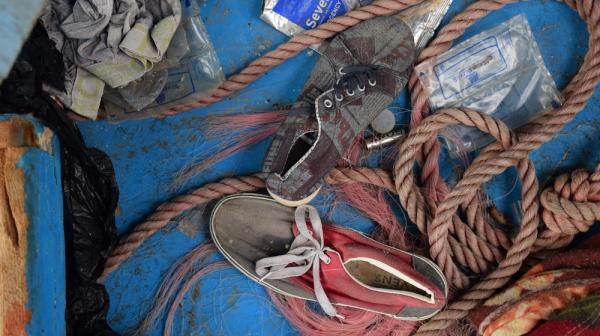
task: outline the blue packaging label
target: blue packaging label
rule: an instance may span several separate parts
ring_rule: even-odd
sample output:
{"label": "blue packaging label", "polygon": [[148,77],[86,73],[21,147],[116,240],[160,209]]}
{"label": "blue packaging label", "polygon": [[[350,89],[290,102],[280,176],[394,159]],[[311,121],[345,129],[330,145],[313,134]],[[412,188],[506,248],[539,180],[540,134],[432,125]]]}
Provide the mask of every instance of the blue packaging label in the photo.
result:
{"label": "blue packaging label", "polygon": [[337,16],[345,14],[348,9],[342,0],[281,0],[274,6],[273,10],[284,17],[305,29],[312,29],[325,22]]}
{"label": "blue packaging label", "polygon": [[[445,99],[448,99],[477,84],[487,80],[507,70],[507,64],[496,37],[492,36],[466,49],[460,53],[437,65],[433,69],[438,81]],[[458,88],[456,83],[459,83]]]}

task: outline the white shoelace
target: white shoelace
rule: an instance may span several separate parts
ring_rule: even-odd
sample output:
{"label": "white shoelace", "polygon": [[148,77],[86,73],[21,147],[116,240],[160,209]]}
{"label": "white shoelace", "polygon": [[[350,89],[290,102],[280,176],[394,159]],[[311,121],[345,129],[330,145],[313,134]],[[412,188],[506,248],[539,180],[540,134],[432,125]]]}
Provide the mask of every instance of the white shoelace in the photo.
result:
{"label": "white shoelace", "polygon": [[[312,266],[314,292],[318,302],[327,315],[342,318],[344,317],[339,315],[326,294],[321,283],[320,274],[320,262],[322,261],[327,264],[331,263],[331,258],[324,252],[333,250],[324,246],[322,223],[317,211],[314,207],[308,205],[304,205],[297,208],[295,212],[295,219],[299,234],[292,243],[288,252],[284,255],[265,258],[258,260],[255,265],[255,272],[261,277],[261,281],[267,279],[282,279],[300,276],[308,272]],[[307,226],[306,219],[307,213],[310,220],[316,240]]]}

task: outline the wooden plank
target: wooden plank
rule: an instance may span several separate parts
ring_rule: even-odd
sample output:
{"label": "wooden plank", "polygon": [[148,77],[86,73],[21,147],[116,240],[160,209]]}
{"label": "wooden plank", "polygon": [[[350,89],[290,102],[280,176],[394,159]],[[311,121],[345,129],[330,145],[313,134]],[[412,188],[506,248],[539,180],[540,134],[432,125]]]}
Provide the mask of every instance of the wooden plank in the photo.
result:
{"label": "wooden plank", "polygon": [[26,335],[25,327],[31,318],[31,311],[27,308],[28,296],[26,281],[26,266],[28,219],[23,208],[24,204],[24,177],[22,171],[15,164],[26,148],[19,148],[11,147],[0,151],[0,168],[1,172],[0,201],[3,229],[0,235],[0,323],[2,327],[0,334],[8,336]]}
{"label": "wooden plank", "polygon": [[[52,132],[31,119],[18,117],[10,118],[0,116],[0,336],[47,335],[64,335],[64,235],[62,225],[62,201],[60,185],[60,161],[57,153],[52,154]],[[56,277],[47,276],[53,273]]]}

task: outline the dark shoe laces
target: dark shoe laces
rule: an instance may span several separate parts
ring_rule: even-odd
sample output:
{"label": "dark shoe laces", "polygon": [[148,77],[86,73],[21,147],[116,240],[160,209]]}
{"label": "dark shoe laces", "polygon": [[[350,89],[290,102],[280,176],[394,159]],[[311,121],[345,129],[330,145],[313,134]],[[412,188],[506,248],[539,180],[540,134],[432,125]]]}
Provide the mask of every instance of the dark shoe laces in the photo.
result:
{"label": "dark shoe laces", "polygon": [[365,91],[367,85],[374,86],[377,84],[375,76],[375,72],[378,68],[373,65],[350,65],[338,69],[338,71],[341,76],[337,81],[333,88],[334,88],[335,98],[338,101],[342,101],[344,96],[341,91],[345,90],[348,96],[352,96],[355,94],[355,90],[361,91]]}

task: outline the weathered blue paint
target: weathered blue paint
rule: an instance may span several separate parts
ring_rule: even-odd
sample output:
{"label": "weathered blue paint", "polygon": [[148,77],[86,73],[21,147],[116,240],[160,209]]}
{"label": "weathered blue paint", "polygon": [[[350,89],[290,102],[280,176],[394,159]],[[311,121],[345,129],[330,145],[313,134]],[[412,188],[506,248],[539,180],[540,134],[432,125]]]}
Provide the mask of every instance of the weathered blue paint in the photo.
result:
{"label": "weathered blue paint", "polygon": [[[65,259],[62,196],[61,175],[60,171],[61,165],[58,139],[53,135],[52,140],[52,152],[48,152],[42,149],[32,147],[25,152],[16,164],[23,172],[25,180],[25,209],[29,223],[27,235],[28,246],[26,260],[26,283],[28,290],[28,302],[27,307],[32,313],[31,319],[26,328],[29,335],[52,336],[65,334]],[[29,117],[15,117],[26,119],[34,124],[36,133],[41,134],[44,129],[41,123]],[[16,116],[2,115],[0,120],[7,120]]]}
{"label": "weathered blue paint", "polygon": [[[216,145],[217,141],[207,141],[202,133],[201,116],[229,112],[269,110],[275,105],[283,105],[293,102],[316,59],[309,51],[303,53],[273,70],[238,94],[212,106],[161,120],[145,120],[111,124],[104,122],[85,122],[80,124],[88,145],[95,146],[107,152],[113,160],[121,192],[119,207],[118,225],[120,232],[126,232],[152,211],[155,206],[181,192],[170,187],[173,175],[190,161],[199,150]],[[229,270],[208,276],[189,292],[174,322],[174,335],[293,335],[297,334],[283,317],[276,312],[262,288],[235,271]],[[190,237],[173,225],[150,238],[106,283],[111,298],[110,321],[117,331],[124,332],[134,327],[144,315],[161,277],[174,261],[206,238],[206,231]],[[587,49],[587,33],[576,13],[563,4],[553,1],[531,1],[510,6],[484,19],[467,31],[466,38],[520,13],[526,13],[549,69],[560,87],[564,87],[577,70]],[[256,57],[272,49],[287,38],[258,19],[262,1],[202,0],[202,15],[227,75],[232,74]],[[600,89],[584,111],[551,141],[531,154],[542,186],[558,174],[578,167],[593,168],[600,160],[600,153],[594,146],[600,139]],[[225,160],[186,184],[185,190],[228,176],[245,174],[259,170],[268,142],[262,142]],[[514,177],[509,173],[495,179],[500,183],[490,183],[488,188],[503,207],[510,208],[519,193],[518,188],[503,198],[514,184]],[[354,212],[343,206],[338,207],[332,218],[338,223],[367,230],[372,226]],[[446,21],[473,1],[456,0],[445,20]],[[407,107],[405,94],[394,103],[402,107]],[[406,123],[409,115],[399,113],[399,122]],[[448,165],[443,169],[447,176],[451,173],[452,166]],[[152,335],[158,335],[163,328],[160,324]],[[321,203],[328,199],[321,196]],[[406,218],[397,210],[401,219]]]}

